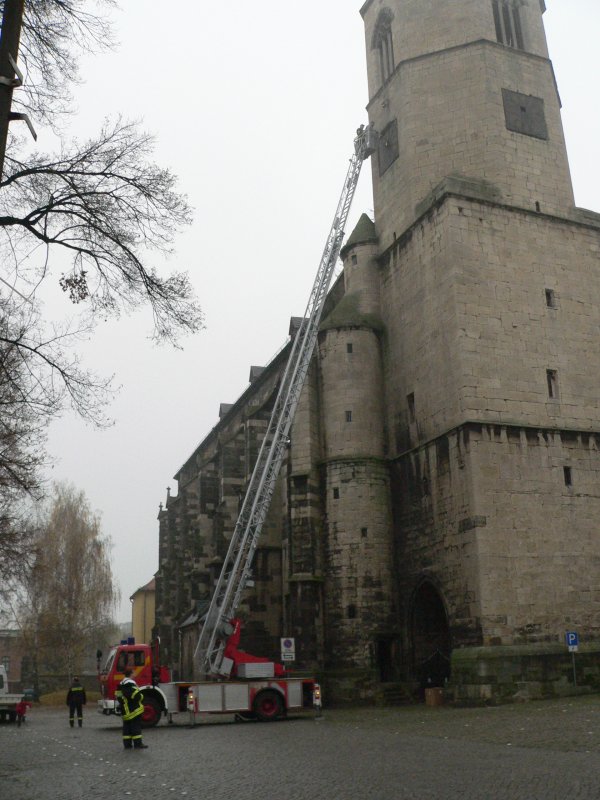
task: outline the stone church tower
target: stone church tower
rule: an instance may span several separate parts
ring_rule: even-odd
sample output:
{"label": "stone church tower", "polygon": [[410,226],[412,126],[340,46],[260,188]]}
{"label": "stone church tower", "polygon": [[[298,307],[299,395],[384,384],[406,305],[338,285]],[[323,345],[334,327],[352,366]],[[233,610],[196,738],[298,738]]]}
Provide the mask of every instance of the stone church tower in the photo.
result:
{"label": "stone church tower", "polygon": [[404,668],[415,676],[436,648],[440,660],[434,671],[447,672],[458,696],[484,698],[512,692],[517,679],[532,693],[566,682],[564,632],[576,629],[591,650],[597,643],[600,619],[600,216],[575,208],[560,115],[560,102],[543,28],[544,0],[367,0],[361,11],[365,22],[369,84],[369,120],[382,135],[373,166],[380,314],[383,325],[383,424],[392,486],[395,564]]}
{"label": "stone church tower", "polygon": [[[344,272],[329,294],[316,349],[291,433],[288,452],[255,561],[255,587],[245,600],[247,650],[276,657],[279,636],[295,636],[299,666],[318,671],[329,699],[367,700],[429,685],[447,685],[457,700],[495,700],[571,691],[573,674],[564,631],[580,633],[578,684],[599,685],[600,681],[600,215],[575,207],[560,115],[560,101],[543,29],[544,0],[368,0],[360,10],[365,22],[369,94],[368,119],[379,134],[378,152],[372,156],[375,220],[364,215],[342,249]],[[219,422],[176,473],[179,489],[160,511],[160,562],[157,577],[157,630],[184,672],[191,673],[194,637],[226,548],[270,412],[287,353],[285,348],[267,367],[251,367],[249,387],[235,403],[221,405]]]}

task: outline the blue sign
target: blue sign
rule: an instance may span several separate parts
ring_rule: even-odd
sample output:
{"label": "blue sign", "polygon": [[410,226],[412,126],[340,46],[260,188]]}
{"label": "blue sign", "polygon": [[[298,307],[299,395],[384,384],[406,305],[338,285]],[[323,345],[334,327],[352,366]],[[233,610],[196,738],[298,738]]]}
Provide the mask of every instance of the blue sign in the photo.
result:
{"label": "blue sign", "polygon": [[573,631],[567,631],[565,635],[566,643],[568,648],[571,653],[577,651],[579,642],[578,633]]}

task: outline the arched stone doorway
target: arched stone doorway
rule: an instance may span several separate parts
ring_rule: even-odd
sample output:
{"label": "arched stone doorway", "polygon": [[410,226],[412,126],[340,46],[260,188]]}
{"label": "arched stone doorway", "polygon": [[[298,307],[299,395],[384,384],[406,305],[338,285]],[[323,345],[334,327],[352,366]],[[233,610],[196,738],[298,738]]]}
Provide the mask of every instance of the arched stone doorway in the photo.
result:
{"label": "arched stone doorway", "polygon": [[431,581],[425,580],[419,584],[412,598],[410,621],[410,632],[412,644],[412,665],[413,677],[418,680],[422,691],[427,687],[443,686],[450,675],[451,640],[447,613],[442,597]]}

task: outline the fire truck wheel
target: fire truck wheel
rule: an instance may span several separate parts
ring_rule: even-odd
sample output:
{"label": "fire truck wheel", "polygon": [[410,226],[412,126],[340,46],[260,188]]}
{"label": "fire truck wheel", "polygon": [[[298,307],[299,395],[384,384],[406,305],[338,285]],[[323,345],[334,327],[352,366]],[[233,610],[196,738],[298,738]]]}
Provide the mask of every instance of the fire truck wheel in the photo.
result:
{"label": "fire truck wheel", "polygon": [[141,718],[141,723],[143,728],[149,728],[157,725],[160,719],[161,713],[161,709],[158,701],[154,697],[144,698],[144,711]]}
{"label": "fire truck wheel", "polygon": [[258,719],[262,721],[273,721],[283,716],[284,711],[283,702],[280,694],[274,690],[268,689],[259,693],[254,700],[253,709]]}

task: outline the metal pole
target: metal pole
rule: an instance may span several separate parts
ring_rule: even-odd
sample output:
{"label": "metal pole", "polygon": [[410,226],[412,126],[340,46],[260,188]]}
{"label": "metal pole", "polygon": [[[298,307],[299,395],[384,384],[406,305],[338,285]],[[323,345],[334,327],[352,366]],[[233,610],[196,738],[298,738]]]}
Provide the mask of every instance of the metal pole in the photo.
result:
{"label": "metal pole", "polygon": [[577,688],[576,664],[575,655],[575,651],[572,651],[572,663],[573,669],[574,687]]}
{"label": "metal pole", "polygon": [[12,102],[15,74],[14,65],[17,61],[24,10],[24,0],[4,0],[4,8],[0,38],[0,178],[2,177]]}

